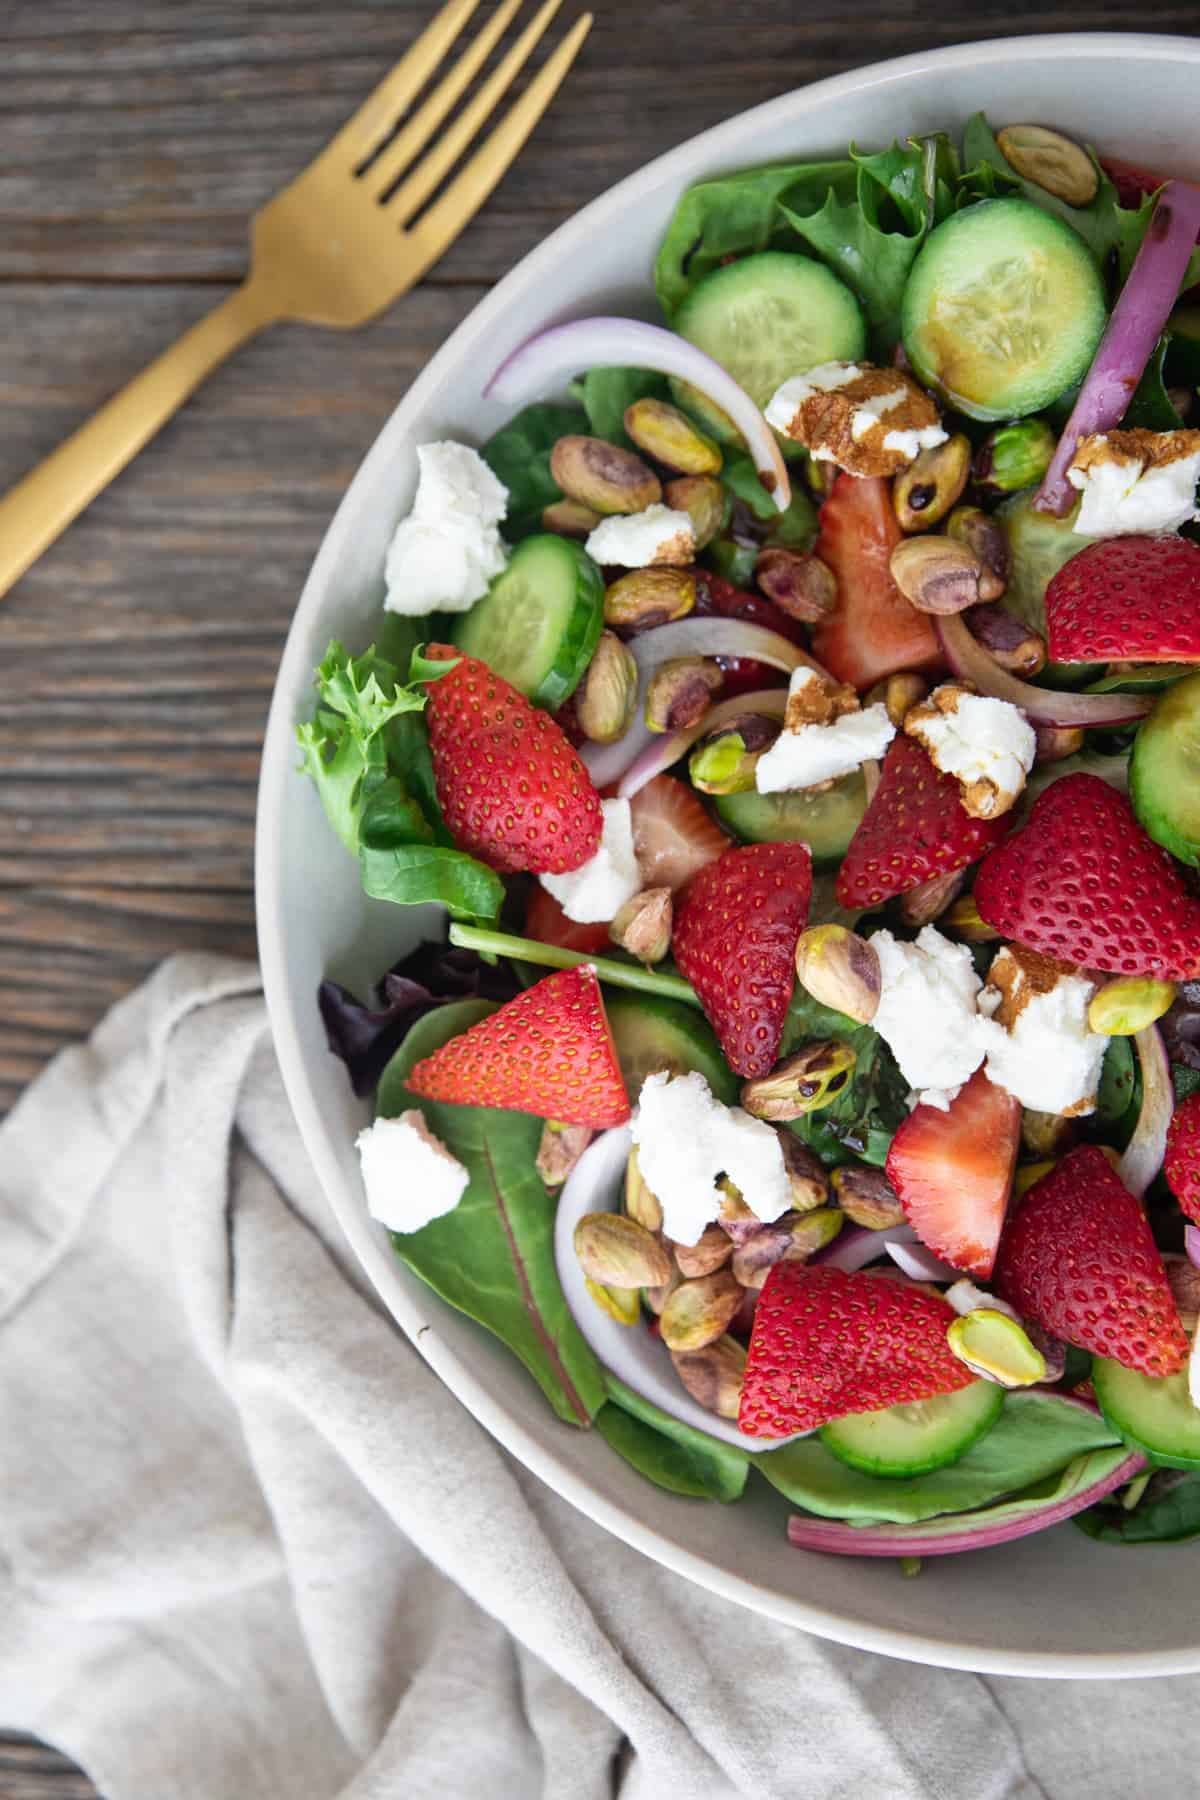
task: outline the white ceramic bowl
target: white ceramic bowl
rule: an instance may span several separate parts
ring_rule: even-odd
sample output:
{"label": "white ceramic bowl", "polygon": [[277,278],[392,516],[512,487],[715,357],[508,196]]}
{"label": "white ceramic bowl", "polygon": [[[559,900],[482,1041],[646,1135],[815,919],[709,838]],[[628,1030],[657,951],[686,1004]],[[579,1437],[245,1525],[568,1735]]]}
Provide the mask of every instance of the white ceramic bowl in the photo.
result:
{"label": "white ceramic bowl", "polygon": [[1200,41],[1097,33],[972,44],[878,64],[781,97],[692,140],[614,188],[553,234],[482,301],[412,385],[350,485],[316,559],[287,641],[269,720],[259,793],[257,895],[262,969],[278,1055],[303,1140],[348,1238],[395,1318],[452,1391],[514,1455],[585,1513],[652,1557],[727,1597],[820,1635],[914,1660],[989,1672],[1062,1676],[1139,1676],[1200,1670],[1200,1617],[1195,1606],[1195,1555],[1177,1547],[1125,1549],[1094,1544],[1069,1525],[987,1552],[935,1560],[917,1581],[900,1581],[873,1561],[799,1553],[785,1542],[786,1503],[763,1490],[730,1509],[661,1493],[618,1459],[598,1437],[559,1424],[523,1370],[499,1343],[443,1303],[401,1265],[366,1212],[352,1144],[366,1109],[352,1098],[341,1066],[327,1053],[314,996],[325,973],[360,991],[422,935],[413,913],[363,898],[355,866],[328,834],[313,787],[295,771],[294,726],[311,712],[311,673],[332,634],[363,648],[376,630],[386,541],[414,492],[416,443],[449,436],[479,443],[503,420],[502,409],[481,399],[481,385],[508,351],[544,324],[600,311],[652,312],[651,267],[659,239],[678,194],[700,176],[776,159],[806,157],[961,123],[980,107],[996,122],[1043,120],[1149,166],[1200,177]]}

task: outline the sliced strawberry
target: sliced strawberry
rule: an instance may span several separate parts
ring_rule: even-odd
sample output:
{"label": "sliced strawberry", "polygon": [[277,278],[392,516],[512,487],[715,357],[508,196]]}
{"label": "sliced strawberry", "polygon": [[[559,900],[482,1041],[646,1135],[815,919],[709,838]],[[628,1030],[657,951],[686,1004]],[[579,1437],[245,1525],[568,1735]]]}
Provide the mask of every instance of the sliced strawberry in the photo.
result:
{"label": "sliced strawberry", "polygon": [[508,1109],[602,1130],[626,1121],[631,1113],[594,967],[586,964],[548,976],[415,1065],[406,1082],[412,1094],[445,1103]]}
{"label": "sliced strawberry", "polygon": [[781,1260],[770,1270],[756,1308],[738,1418],[739,1429],[753,1437],[774,1438],[813,1429],[842,1416],[923,1400],[966,1387],[975,1377],[947,1348],[947,1331],[956,1314],[943,1299],[867,1272],[848,1273],[832,1268]]}
{"label": "sliced strawberry", "polygon": [[1016,1309],[1064,1340],[1157,1378],[1177,1372],[1186,1362],[1188,1346],[1160,1255],[1140,1203],[1128,1192],[1098,1146],[1084,1144],[1071,1151],[1023,1197],[1011,1215],[1001,1240],[995,1271],[996,1288]]}
{"label": "sliced strawberry", "polygon": [[539,883],[532,888],[527,905],[524,924],[525,935],[540,942],[587,954],[605,953],[612,949],[607,925],[603,923],[580,923],[568,918],[557,900]]}
{"label": "sliced strawberry", "polygon": [[831,568],[837,580],[838,600],[832,614],[812,628],[812,654],[837,678],[862,690],[894,672],[935,668],[942,662],[938,639],[929,618],[915,609],[897,588],[889,569],[890,554],[903,537],[892,504],[890,483],[881,479],[862,479],[842,474],[822,506],[815,554]]}
{"label": "sliced strawberry", "polygon": [[720,577],[705,570],[696,569],[697,594],[694,612],[695,616],[712,616],[741,620],[761,626],[801,646],[807,645],[807,638],[803,624],[792,618],[765,596],[743,590]]}
{"label": "sliced strawberry", "polygon": [[1088,546],[1062,566],[1049,582],[1045,596],[1049,656],[1056,661],[1130,660],[1146,662],[1183,662],[1200,660],[1200,544],[1172,535],[1132,535],[1103,539]]}
{"label": "sliced strawberry", "polygon": [[1194,1092],[1176,1108],[1169,1126],[1163,1168],[1166,1179],[1184,1214],[1194,1223],[1200,1225],[1200,1092]]}
{"label": "sliced strawberry", "polygon": [[1080,773],[1058,778],[1039,796],[1024,827],[987,855],[977,875],[972,895],[982,918],[1005,936],[1061,961],[1118,974],[1150,974],[1168,979],[1187,979],[1200,974],[1200,904],[1188,891],[1169,853],[1152,841],[1137,823],[1127,798],[1097,776]]}
{"label": "sliced strawberry", "polygon": [[673,951],[679,971],[693,984],[732,1069],[747,1079],[766,1073],[775,1063],[794,983],[794,948],[806,921],[811,889],[811,854],[806,844],[779,842],[732,848],[694,877],[678,905],[673,936]]}
{"label": "sliced strawberry", "polygon": [[456,659],[456,667],[428,684],[426,716],[438,802],[455,843],[498,871],[567,872],[581,867],[598,849],[603,826],[599,797],[582,762],[556,722],[478,660],[445,645],[426,645],[425,656],[435,661]]}
{"label": "sliced strawberry", "polygon": [[1139,165],[1115,158],[1101,156],[1098,159],[1103,170],[1116,189],[1121,207],[1138,210],[1145,198],[1157,192],[1168,178]]}
{"label": "sliced strawberry", "polygon": [[666,886],[676,893],[699,871],[731,847],[730,837],[719,827],[687,783],[667,775],[656,776],[630,800],[635,853],[644,887]]}
{"label": "sliced strawberry", "polygon": [[978,1069],[945,1111],[922,1103],[900,1124],[889,1149],[885,1168],[909,1221],[925,1245],[950,1265],[986,1280],[992,1273],[1020,1143],[1021,1105],[1003,1089],[995,1085]]}
{"label": "sliced strawberry", "polygon": [[874,908],[888,898],[959,871],[984,854],[1004,836],[1012,821],[1009,813],[988,822],[971,817],[962,806],[957,779],[938,770],[921,744],[903,733],[893,740],[884,758],[880,783],[850,842],[837,877],[836,892],[839,903],[848,908]]}

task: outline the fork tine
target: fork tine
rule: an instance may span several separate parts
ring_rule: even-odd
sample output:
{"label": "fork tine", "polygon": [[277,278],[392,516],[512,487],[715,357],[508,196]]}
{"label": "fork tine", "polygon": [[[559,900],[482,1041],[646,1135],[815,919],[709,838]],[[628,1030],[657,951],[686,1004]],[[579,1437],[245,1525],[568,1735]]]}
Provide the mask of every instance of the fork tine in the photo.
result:
{"label": "fork tine", "polygon": [[521,5],[523,0],[503,0],[485,27],[453,66],[435,91],[392,141],[387,144],[365,173],[370,189],[378,199],[384,196],[430,139],[440,123],[480,69]]}
{"label": "fork tine", "polygon": [[480,0],[449,0],[391,70],[386,74],[330,142],[321,156],[357,166],[387,137],[408,104],[430,78],[476,8]]}
{"label": "fork tine", "polygon": [[589,12],[579,18],[523,94],[464,167],[448,189],[405,239],[421,272],[436,259],[482,205],[517,156],[567,74],[594,21]]}
{"label": "fork tine", "polygon": [[406,223],[440,184],[497,106],[551,23],[562,0],[544,0],[543,5],[469,105],[442,136],[388,201],[388,213],[401,225]]}

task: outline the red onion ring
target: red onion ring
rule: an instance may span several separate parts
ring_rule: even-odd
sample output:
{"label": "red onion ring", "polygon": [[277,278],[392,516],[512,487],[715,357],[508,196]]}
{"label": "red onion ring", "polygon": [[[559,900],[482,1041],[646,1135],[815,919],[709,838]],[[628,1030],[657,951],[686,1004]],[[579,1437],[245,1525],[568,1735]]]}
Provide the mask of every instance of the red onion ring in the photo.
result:
{"label": "red onion ring", "polygon": [[1140,1200],[1162,1165],[1174,1103],[1174,1094],[1169,1061],[1158,1025],[1152,1024],[1136,1033],[1134,1039],[1141,1066],[1143,1085],[1142,1103],[1136,1127],[1117,1167],[1122,1184]]}
{"label": "red onion ring", "polygon": [[1034,725],[1066,727],[1108,727],[1137,721],[1152,709],[1153,697],[1142,694],[1084,694],[1037,687],[1025,682],[1000,667],[970,631],[963,615],[946,615],[932,620],[953,673],[974,683],[981,693],[1016,705]]}

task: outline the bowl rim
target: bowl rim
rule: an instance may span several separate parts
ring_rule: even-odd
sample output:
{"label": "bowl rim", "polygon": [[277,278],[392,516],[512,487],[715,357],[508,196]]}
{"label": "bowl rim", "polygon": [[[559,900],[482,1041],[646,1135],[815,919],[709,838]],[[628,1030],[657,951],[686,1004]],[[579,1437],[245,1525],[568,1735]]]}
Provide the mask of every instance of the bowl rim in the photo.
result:
{"label": "bowl rim", "polygon": [[598,1492],[499,1404],[396,1281],[390,1254],[349,1223],[351,1200],[324,1131],[316,1096],[310,1091],[286,971],[282,825],[285,785],[296,771],[291,720],[292,697],[311,676],[303,652],[304,624],[317,606],[357,507],[357,496],[381,464],[393,462],[408,433],[408,420],[439,390],[444,366],[457,358],[465,342],[485,337],[492,320],[504,312],[513,289],[530,282],[606,223],[634,189],[690,171],[699,147],[716,163],[727,156],[735,162],[739,140],[748,127],[797,109],[798,97],[820,104],[918,74],[1087,55],[1107,60],[1188,61],[1200,71],[1200,39],[1172,34],[1125,32],[1064,32],[1021,38],[994,38],[910,53],[821,79],[744,110],[667,151],[611,186],[554,230],[483,296],[430,359],[402,397],[359,465],[326,530],[293,615],[275,679],[264,739],[256,816],[255,898],[260,965],[268,1016],[281,1075],[306,1153],[337,1218],[382,1300],[425,1360],[485,1429],[522,1464],[586,1516],[647,1556],[709,1590],[777,1621],[848,1646],[923,1664],[988,1674],[1079,1679],[1141,1678],[1200,1671],[1200,1647],[1115,1653],[1017,1650],[853,1619],[716,1567]]}

